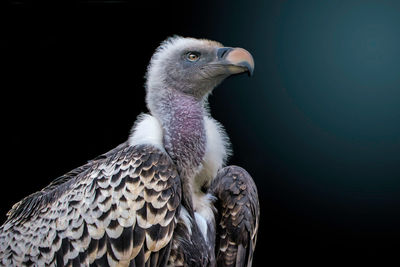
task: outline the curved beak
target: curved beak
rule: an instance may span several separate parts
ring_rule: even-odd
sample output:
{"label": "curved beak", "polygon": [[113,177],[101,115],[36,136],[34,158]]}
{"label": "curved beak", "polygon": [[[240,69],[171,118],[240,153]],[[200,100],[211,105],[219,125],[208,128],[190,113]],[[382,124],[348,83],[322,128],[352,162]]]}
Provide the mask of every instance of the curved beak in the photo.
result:
{"label": "curved beak", "polygon": [[225,66],[229,74],[237,74],[241,73],[246,72],[251,76],[254,70],[254,60],[251,54],[246,50],[242,48],[220,47],[217,51],[217,55],[219,63]]}

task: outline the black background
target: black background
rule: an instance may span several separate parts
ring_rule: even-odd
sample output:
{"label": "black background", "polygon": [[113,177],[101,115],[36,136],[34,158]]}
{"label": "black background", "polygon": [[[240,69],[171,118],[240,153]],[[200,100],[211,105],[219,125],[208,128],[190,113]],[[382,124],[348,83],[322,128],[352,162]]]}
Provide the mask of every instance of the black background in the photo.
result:
{"label": "black background", "polygon": [[125,141],[137,115],[146,111],[143,86],[146,67],[153,52],[162,40],[174,34],[218,40],[228,46],[242,46],[255,56],[256,67],[254,77],[239,76],[228,79],[210,97],[211,114],[225,126],[233,144],[234,155],[228,163],[242,166],[252,174],[258,186],[261,206],[261,222],[254,266],[278,266],[290,263],[323,266],[333,262],[358,264],[397,257],[399,246],[399,147],[399,73],[398,32],[400,21],[392,14],[400,11],[395,1],[332,1],[330,6],[322,1],[226,1],[176,2],[78,1],[62,2],[6,1],[1,46],[3,58],[2,100],[3,144],[1,212],[3,222],[12,204],[29,194],[42,188],[55,178]]}

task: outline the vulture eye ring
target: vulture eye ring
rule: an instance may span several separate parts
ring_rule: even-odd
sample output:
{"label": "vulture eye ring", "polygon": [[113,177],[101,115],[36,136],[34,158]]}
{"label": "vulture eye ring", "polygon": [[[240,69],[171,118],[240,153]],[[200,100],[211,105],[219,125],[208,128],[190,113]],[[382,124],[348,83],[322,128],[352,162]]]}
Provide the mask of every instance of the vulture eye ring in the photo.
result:
{"label": "vulture eye ring", "polygon": [[186,56],[187,60],[192,61],[190,62],[194,62],[196,61],[200,58],[200,54],[196,52],[188,52]]}

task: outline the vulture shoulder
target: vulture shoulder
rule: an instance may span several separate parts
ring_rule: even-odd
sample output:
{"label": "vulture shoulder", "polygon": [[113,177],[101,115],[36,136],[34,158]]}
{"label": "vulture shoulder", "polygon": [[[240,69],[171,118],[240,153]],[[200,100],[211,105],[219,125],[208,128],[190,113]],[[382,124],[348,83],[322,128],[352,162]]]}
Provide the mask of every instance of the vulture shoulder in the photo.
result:
{"label": "vulture shoulder", "polygon": [[256,243],[259,224],[259,218],[260,214],[258,197],[256,185],[247,171],[240,167],[236,166],[229,166],[219,170],[209,189],[209,193],[216,198],[215,206],[217,211],[216,218],[216,238],[215,249],[217,266],[251,266]]}
{"label": "vulture shoulder", "polygon": [[167,154],[158,148],[150,145],[138,145],[134,146],[124,143],[109,152],[58,178],[42,190],[27,197],[13,206],[4,225],[0,227],[0,264],[8,266],[16,266],[35,264],[39,266],[89,265],[114,266],[118,264],[138,266],[156,266],[163,265],[168,261],[171,240],[179,212],[181,197],[181,184],[176,168]]}
{"label": "vulture shoulder", "polygon": [[6,222],[11,222],[19,224],[28,219],[33,215],[38,212],[41,208],[51,203],[56,200],[60,193],[65,193],[62,189],[67,188],[74,178],[78,176],[81,177],[83,173],[93,165],[97,163],[101,160],[113,155],[117,151],[122,149],[129,145],[126,141],[115,148],[101,155],[90,161],[86,164],[76,168],[61,176],[53,180],[51,183],[41,190],[30,195],[26,197],[12,206],[11,210],[7,214],[7,218]]}

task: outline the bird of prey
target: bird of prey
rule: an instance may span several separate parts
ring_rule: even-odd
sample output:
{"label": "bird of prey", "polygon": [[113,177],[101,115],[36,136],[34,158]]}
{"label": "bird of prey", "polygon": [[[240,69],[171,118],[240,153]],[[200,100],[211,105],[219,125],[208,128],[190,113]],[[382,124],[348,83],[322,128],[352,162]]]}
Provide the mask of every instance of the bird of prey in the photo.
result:
{"label": "bird of prey", "polygon": [[12,207],[5,222],[0,228],[0,264],[6,266],[251,266],[255,247],[259,221],[259,204],[256,186],[248,172],[237,166],[224,167],[230,151],[228,138],[222,126],[210,116],[207,105],[207,97],[214,88],[226,78],[234,74],[254,72],[254,60],[246,49],[225,47],[216,41],[175,36],[163,41],[150,60],[146,76],[146,103],[150,113],[139,115],[126,142],[56,179],[45,188],[26,197]]}

